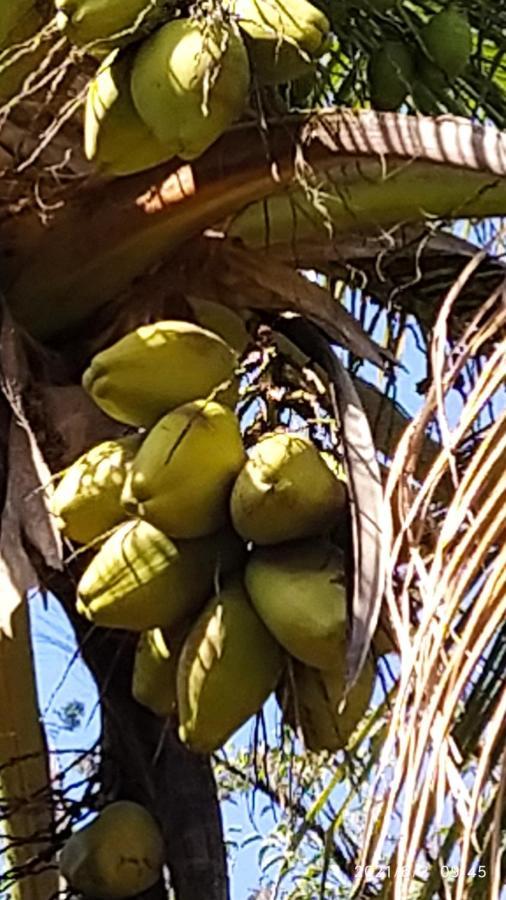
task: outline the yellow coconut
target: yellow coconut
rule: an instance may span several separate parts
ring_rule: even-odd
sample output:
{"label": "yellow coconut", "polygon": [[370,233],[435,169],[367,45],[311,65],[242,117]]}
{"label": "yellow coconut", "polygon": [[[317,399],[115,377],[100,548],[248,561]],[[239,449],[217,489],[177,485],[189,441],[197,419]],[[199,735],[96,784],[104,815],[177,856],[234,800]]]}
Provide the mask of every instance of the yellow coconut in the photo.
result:
{"label": "yellow coconut", "polygon": [[350,738],[369,706],[374,680],[374,668],[372,662],[368,660],[358,680],[349,693],[344,708],[339,712],[344,690],[344,656],[341,665],[331,670],[322,670],[309,667],[295,661],[293,665],[293,680],[286,678],[284,682],[284,692],[279,694],[286,721],[293,727],[300,727],[307,748],[314,751],[328,750],[334,752],[346,746]]}
{"label": "yellow coconut", "polygon": [[68,538],[79,543],[88,544],[123,521],[125,516],[120,499],[128,467],[132,460],[141,442],[141,437],[133,436],[121,439],[102,442],[84,454],[71,466],[66,470],[49,502],[50,512],[56,517],[58,525]]}
{"label": "yellow coconut", "polygon": [[174,543],[157,529],[143,521],[135,520],[121,525],[104,544],[86,569],[78,585],[77,610],[97,625],[141,631],[156,627],[169,627],[198,612],[212,592],[213,586],[221,575],[239,566],[243,558],[243,545],[231,530],[225,530],[204,539]]}
{"label": "yellow coconut", "polygon": [[190,632],[183,647],[178,665],[177,688],[181,740],[198,752],[209,753],[222,746],[235,731],[259,710],[279,680],[283,662],[283,656],[280,648],[252,608],[241,580],[235,577],[210,601]]}
{"label": "yellow coconut", "polygon": [[161,875],[165,854],[162,834],[153,816],[141,805],[128,801],[118,801],[107,806],[91,824],[72,835],[64,847],[59,862],[61,872],[73,890],[91,898],[99,897],[103,900],[120,900],[138,895],[156,883]]}
{"label": "yellow coconut", "polygon": [[176,712],[177,702],[176,674],[179,654],[190,627],[188,623],[183,623],[178,629],[170,629],[170,633],[157,628],[142,633],[137,644],[133,670],[132,693],[136,700],[157,715],[163,717],[171,716]]}
{"label": "yellow coconut", "polygon": [[134,63],[131,82],[132,94],[138,113],[158,140],[172,149],[174,154],[184,159],[192,159],[201,155],[242,113],[246,103],[250,78],[248,56],[241,37],[231,28],[219,22],[203,31],[195,21],[182,18],[171,21],[158,30],[141,45]]}
{"label": "yellow coconut", "polygon": [[312,71],[314,60],[324,51],[330,27],[329,21],[322,11],[305,0],[230,0],[229,6],[241,29],[247,37],[247,45],[252,67],[259,84],[276,84],[296,79]]}
{"label": "yellow coconut", "polygon": [[[83,377],[83,385],[98,406],[113,418],[131,425],[150,427],[163,415],[181,404],[209,395],[213,390],[233,379],[237,360],[235,352],[218,336],[194,324],[178,321],[162,321],[155,324],[140,327],[94,357]],[[228,396],[221,392],[217,395],[221,402],[235,402],[236,394],[230,390]]]}
{"label": "yellow coconut", "polygon": [[122,501],[126,511],[145,519],[173,538],[197,538],[215,531],[227,522],[229,498],[233,483],[244,462],[245,456],[238,421],[231,409],[214,402],[196,401],[182,406],[162,418],[147,436],[131,468],[124,487]]}
{"label": "yellow coconut", "polygon": [[236,312],[223,304],[192,296],[187,298],[187,302],[191,308],[199,325],[206,329],[219,335],[223,340],[237,351],[239,355],[243,354],[250,340],[244,319]]}
{"label": "yellow coconut", "polygon": [[339,480],[310,440],[292,433],[274,433],[264,437],[254,446],[248,459],[235,482],[231,498],[231,514],[234,527],[243,538],[259,544],[272,544],[321,534],[333,527],[345,508],[346,492],[343,482]]}
{"label": "yellow coconut", "polygon": [[169,159],[173,154],[155,138],[139,116],[133,104],[130,89],[130,74],[132,55],[127,51],[122,54],[116,49],[105,59],[88,88],[84,120],[84,147],[86,157],[106,173],[113,175],[127,175],[150,168]]}
{"label": "yellow coconut", "polygon": [[0,101],[4,102],[16,95],[22,88],[23,83],[30,74],[35,71],[45,56],[46,48],[37,36],[48,18],[49,3],[45,0],[1,0],[0,7]]}
{"label": "yellow coconut", "polygon": [[115,47],[124,45],[137,40],[152,29],[164,17],[170,4],[165,0],[55,0],[55,5],[58,11],[57,22],[60,29],[65,32],[71,41],[79,46],[87,46],[93,53],[105,55]]}
{"label": "yellow coconut", "polygon": [[313,540],[254,550],[246,567],[245,584],[256,611],[279,642],[291,655],[308,665],[324,669],[334,668],[345,655],[347,613],[343,566],[340,553],[326,541]]}

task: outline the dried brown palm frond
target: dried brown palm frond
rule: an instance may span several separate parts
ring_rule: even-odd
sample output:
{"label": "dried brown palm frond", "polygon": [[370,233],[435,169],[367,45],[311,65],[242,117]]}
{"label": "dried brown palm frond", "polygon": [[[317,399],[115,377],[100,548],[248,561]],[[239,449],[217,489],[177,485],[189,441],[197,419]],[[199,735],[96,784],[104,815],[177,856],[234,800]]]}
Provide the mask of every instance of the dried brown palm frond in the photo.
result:
{"label": "dried brown palm frond", "polygon": [[[501,835],[505,822],[504,793],[504,747],[506,715],[506,670],[504,666],[506,603],[506,474],[505,470],[506,422],[504,383],[506,368],[506,306],[500,286],[480,308],[450,355],[447,351],[447,319],[462,285],[481,260],[471,261],[448,294],[437,321],[431,346],[432,382],[423,408],[406,430],[394,457],[385,495],[396,525],[390,537],[390,561],[387,585],[388,608],[401,650],[399,688],[374,784],[386,786],[386,796],[370,806],[364,856],[373,866],[385,861],[387,840],[389,865],[405,872],[405,879],[396,878],[390,896],[400,900],[408,897],[410,881],[417,875],[422,861],[427,875],[421,896],[428,898],[441,889],[453,863],[456,867],[456,900],[473,895],[476,872],[492,898],[499,898],[499,886],[504,883]],[[418,489],[410,479],[425,430],[431,420],[437,421],[442,438],[441,451]],[[481,357],[481,368],[458,413],[451,406],[451,394],[463,370],[472,358]],[[438,483],[447,474],[454,482],[453,494],[443,514],[433,504]],[[451,825],[445,840],[442,831]]]}

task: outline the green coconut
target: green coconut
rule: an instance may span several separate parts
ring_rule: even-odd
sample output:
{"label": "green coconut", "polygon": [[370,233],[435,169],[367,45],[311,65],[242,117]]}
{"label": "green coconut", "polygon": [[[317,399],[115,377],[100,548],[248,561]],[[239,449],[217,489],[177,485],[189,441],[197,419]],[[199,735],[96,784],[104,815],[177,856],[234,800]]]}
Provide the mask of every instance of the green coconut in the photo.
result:
{"label": "green coconut", "polygon": [[79,543],[88,544],[116,526],[126,517],[120,502],[121,495],[128,468],[136,453],[141,442],[141,437],[133,436],[121,439],[102,442],[84,454],[64,472],[49,502],[49,508],[52,515],[56,517],[57,524],[68,538]]}
{"label": "green coconut", "polygon": [[249,601],[241,580],[237,577],[225,583],[222,590],[209,602],[187,637],[180,656],[177,675],[177,690],[181,740],[197,752],[210,753],[221,747],[234,732],[259,710],[278,682],[282,669],[283,655],[279,646],[256,614]]}
{"label": "green coconut", "polygon": [[254,446],[248,459],[235,482],[231,498],[231,514],[234,528],[247,541],[251,540],[258,544],[271,544],[318,535],[330,529],[344,510],[346,499],[346,491],[343,483],[338,480],[316,448],[309,439],[292,433],[273,433],[265,436]]}
{"label": "green coconut", "polygon": [[257,549],[253,552],[246,567],[245,584],[255,609],[276,639],[292,656],[308,665],[324,669],[335,668],[339,661],[345,657],[347,614],[345,579],[340,553],[326,540],[313,540]]}
{"label": "green coconut", "polygon": [[429,59],[450,81],[462,74],[468,64],[472,49],[472,33],[467,14],[454,6],[449,7],[433,16],[421,31],[420,38]]}
{"label": "green coconut", "polygon": [[305,0],[230,0],[229,7],[246,37],[249,56],[257,81],[261,84],[276,84],[294,80],[311,72],[315,61],[325,49],[327,36],[330,29],[330,23],[322,11]]}
{"label": "green coconut", "polygon": [[285,678],[282,691],[278,691],[278,699],[283,710],[285,719],[293,728],[300,727],[305,745],[309,749],[316,752],[324,750],[334,752],[345,747],[369,706],[374,680],[374,668],[372,662],[368,659],[358,680],[349,693],[344,708],[340,710],[345,685],[344,656],[339,667],[329,670],[315,669],[294,661],[293,668],[293,679]]}
{"label": "green coconut", "polygon": [[72,835],[63,848],[59,862],[61,873],[74,891],[90,898],[99,897],[103,900],[118,900],[136,896],[154,885],[160,877],[165,858],[164,841],[160,830],[153,816],[141,805],[128,801],[118,801],[107,806],[92,823]]}
{"label": "green coconut", "polygon": [[20,91],[26,78],[37,69],[47,52],[46,46],[36,37],[48,19],[48,0],[1,0],[0,5],[0,102],[6,102]]}
{"label": "green coconut", "polygon": [[397,41],[386,41],[380,49],[371,56],[368,72],[370,89],[371,103],[373,107],[382,110],[396,110],[402,104],[409,92],[413,81],[415,68],[411,49],[404,43]]}
{"label": "green coconut", "polygon": [[221,385],[234,384],[226,390],[218,391],[217,399],[234,404],[237,396],[233,374],[237,364],[237,355],[220,337],[194,324],[180,321],[162,321],[155,324],[140,327],[94,357],[83,377],[83,385],[97,405],[113,418],[131,425],[150,427],[167,412],[189,401],[208,396]]}
{"label": "green coconut", "polygon": [[193,159],[201,155],[243,112],[247,99],[250,78],[248,56],[242,40],[235,30],[220,22],[204,31],[193,20],[180,18],[169,22],[158,30],[140,46],[132,70],[131,86],[133,99],[139,114],[153,134],[176,155],[184,159]]}
{"label": "green coconut", "polygon": [[246,458],[237,418],[230,409],[216,402],[199,400],[181,406],[161,419],[147,436],[132,465],[123,490],[122,503],[128,512],[147,520],[173,538],[196,538],[214,532],[227,522],[230,493],[235,479]]}
{"label": "green coconut", "polygon": [[182,623],[179,627],[168,632],[158,628],[144,632],[140,635],[135,654],[132,683],[132,694],[135,699],[158,716],[167,717],[175,714],[177,706],[177,696],[176,677],[179,654],[189,629],[189,623]]}
{"label": "green coconut", "polygon": [[218,335],[240,355],[242,355],[250,341],[250,337],[244,319],[236,312],[223,304],[197,297],[191,296],[185,299],[191,308],[199,325],[204,328]]}
{"label": "green coconut", "polygon": [[172,7],[168,0],[55,0],[58,27],[65,32],[71,41],[78,46],[89,48],[96,55],[107,55],[114,47],[123,46],[131,42],[136,41],[163,20]]}
{"label": "green coconut", "polygon": [[169,159],[172,154],[151,133],[138,114],[133,103],[130,90],[131,52],[121,53],[116,49],[105,59],[88,88],[84,120],[84,146],[86,158],[94,163],[106,173],[119,176],[127,175],[150,168]]}
{"label": "green coconut", "polygon": [[219,577],[240,565],[243,558],[243,546],[235,534],[228,529],[203,539],[175,543],[147,522],[136,520],[122,524],[102,546],[83,574],[78,585],[77,611],[98,625],[142,632],[155,627],[172,627],[191,615],[197,613],[209,597]]}
{"label": "green coconut", "polygon": [[33,13],[37,14],[41,18],[40,12],[41,4],[33,0],[5,0],[1,0],[0,5],[0,46],[8,46],[15,42],[17,34],[20,24],[23,20],[30,19]]}

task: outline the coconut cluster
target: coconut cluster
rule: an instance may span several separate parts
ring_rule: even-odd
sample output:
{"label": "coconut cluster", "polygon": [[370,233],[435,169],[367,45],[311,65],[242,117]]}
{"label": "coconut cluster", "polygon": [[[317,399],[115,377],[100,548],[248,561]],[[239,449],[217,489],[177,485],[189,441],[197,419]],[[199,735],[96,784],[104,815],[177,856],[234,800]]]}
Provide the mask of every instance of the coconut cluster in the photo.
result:
{"label": "coconut cluster", "polygon": [[175,157],[190,160],[200,156],[247,108],[251,88],[259,85],[284,83],[314,70],[316,60],[323,51],[330,26],[325,14],[306,0],[228,0],[216,7],[216,16],[202,20],[182,17],[169,0],[55,0],[58,24],[72,42],[100,60],[96,75],[89,87],[85,111],[84,144],[86,157],[111,175],[125,175],[146,169]]}
{"label": "coconut cluster", "polygon": [[[416,108],[421,112],[430,114],[438,111],[437,100],[444,97],[445,92],[466,69],[472,50],[472,33],[467,15],[459,6],[451,4],[443,10],[431,16],[417,36],[416,43],[393,39],[385,40],[370,57],[368,69],[369,92],[372,107],[382,110],[397,110],[410,94]],[[370,5],[382,14],[394,5],[393,0],[369,0]]]}
{"label": "coconut cluster", "polygon": [[[96,550],[77,586],[77,611],[96,625],[138,633],[132,688],[134,697],[158,715],[175,719],[181,740],[197,752],[209,753],[221,746],[276,691],[287,721],[299,730],[311,750],[335,750],[344,746],[368,703],[373,680],[373,666],[368,666],[344,710],[339,709],[343,695],[347,625],[344,559],[330,536],[346,512],[346,486],[331,461],[305,435],[281,429],[264,435],[246,453],[235,408],[238,392],[238,353],[222,336],[195,323],[164,321],[138,328],[94,357],[83,377],[83,386],[103,412],[132,429],[130,436],[96,445],[62,473],[51,499],[51,510],[66,537]],[[226,318],[224,334],[231,333],[231,319]]]}
{"label": "coconut cluster", "polygon": [[[73,44],[97,60],[96,72],[88,87],[84,119],[84,148],[86,157],[104,172],[117,177],[145,170],[175,157],[186,160],[197,158],[235,122],[248,115],[251,97],[260,87],[290,84],[290,95],[295,105],[305,105],[315,86],[317,62],[330,51],[326,61],[332,67],[338,40],[324,11],[306,0],[222,0],[213,7],[213,15],[186,17],[172,0],[16,0],[0,0],[0,50],[3,62],[0,73],[0,102],[11,98],[22,88],[25,78],[45,60],[46,46],[36,36],[56,12],[56,23]],[[373,109],[398,110],[408,97],[415,109],[428,114],[438,113],[449,99],[448,90],[465,72],[473,47],[473,35],[463,4],[451,0],[439,13],[427,14],[424,26],[403,34],[391,14],[401,5],[393,0],[351,0],[348,6],[328,5],[334,31],[345,38],[349,29],[346,10],[356,8],[364,15],[374,14],[376,48],[370,53],[367,70],[368,96]]]}

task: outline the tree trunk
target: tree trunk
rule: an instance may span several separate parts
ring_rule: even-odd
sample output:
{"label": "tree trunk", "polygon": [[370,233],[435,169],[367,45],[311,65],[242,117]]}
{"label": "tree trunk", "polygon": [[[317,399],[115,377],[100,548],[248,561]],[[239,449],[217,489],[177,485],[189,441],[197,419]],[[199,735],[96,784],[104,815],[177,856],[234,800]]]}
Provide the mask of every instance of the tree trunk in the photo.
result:
{"label": "tree trunk", "polygon": [[[229,896],[226,859],[221,818],[214,779],[209,759],[190,752],[179,741],[173,725],[155,716],[133,699],[131,692],[132,663],[135,643],[130,635],[96,629],[90,635],[88,623],[76,616],[74,608],[75,590],[72,578],[53,573],[45,579],[47,588],[59,598],[71,620],[85,661],[95,678],[100,696],[103,721],[103,790],[108,799],[129,799],[143,804],[154,814],[163,829],[167,847],[167,859],[176,900],[226,900]],[[160,884],[155,891],[149,892],[150,900],[158,900],[166,894]]]}

